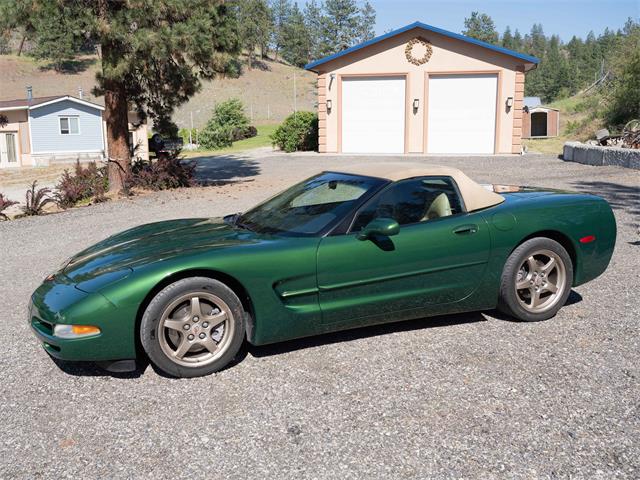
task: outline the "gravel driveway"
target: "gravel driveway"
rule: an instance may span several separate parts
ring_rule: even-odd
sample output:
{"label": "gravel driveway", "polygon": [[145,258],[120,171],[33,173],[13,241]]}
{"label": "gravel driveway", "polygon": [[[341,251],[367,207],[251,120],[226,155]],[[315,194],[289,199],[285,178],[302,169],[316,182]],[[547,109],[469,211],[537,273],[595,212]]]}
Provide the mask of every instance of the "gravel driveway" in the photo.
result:
{"label": "gravel driveway", "polygon": [[214,216],[241,210],[320,168],[341,163],[390,162],[402,159],[390,157],[328,157],[313,155],[281,155],[265,152],[262,156],[200,159],[200,176],[217,184],[206,188],[153,194],[48,216],[1,223],[0,328],[2,378],[0,461],[0,478],[421,478],[638,478],[640,474],[640,347],[639,343],[640,293],[640,172],[613,167],[592,167],[539,156],[420,159],[460,167],[478,181],[565,187],[603,194],[614,206],[619,228],[617,247],[609,270],[597,280],[577,288],[556,318],[546,322],[530,324],[507,321],[491,312],[439,317],[370,328],[264,347],[246,347],[240,363],[214,376],[188,380],[169,379],[145,365],[132,374],[111,375],[91,366],[53,363],[37,343],[26,323],[27,298],[43,278],[69,255],[107,236],[140,223],[187,216]]}

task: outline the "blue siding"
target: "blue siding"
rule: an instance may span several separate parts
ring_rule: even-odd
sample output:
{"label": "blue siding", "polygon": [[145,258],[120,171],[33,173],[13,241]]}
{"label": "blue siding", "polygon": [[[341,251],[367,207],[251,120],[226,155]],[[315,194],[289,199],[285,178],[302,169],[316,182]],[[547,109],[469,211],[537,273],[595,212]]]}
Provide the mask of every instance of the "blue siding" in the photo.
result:
{"label": "blue siding", "polygon": [[[99,109],[79,104],[71,101],[65,100],[38,108],[29,111],[33,153],[80,152],[102,152],[104,148],[102,130],[102,113]],[[79,116],[80,135],[60,135],[59,116]]]}

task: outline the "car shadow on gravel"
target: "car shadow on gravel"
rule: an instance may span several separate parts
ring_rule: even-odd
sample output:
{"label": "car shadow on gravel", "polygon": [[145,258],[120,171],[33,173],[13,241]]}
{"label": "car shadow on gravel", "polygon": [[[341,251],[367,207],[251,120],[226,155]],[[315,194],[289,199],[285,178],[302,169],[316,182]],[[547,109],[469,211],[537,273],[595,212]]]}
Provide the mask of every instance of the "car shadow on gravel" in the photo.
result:
{"label": "car shadow on gravel", "polygon": [[[482,311],[465,313],[437,316],[370,326],[313,336],[262,346],[252,345],[245,341],[235,358],[222,370],[226,370],[240,363],[249,355],[258,358],[282,354],[304,349],[374,337],[395,333],[442,327],[446,327],[488,321]],[[129,372],[110,372],[91,362],[76,362],[62,361],[52,358],[56,366],[66,374],[74,376],[109,376],[114,378],[129,379],[137,378],[143,375],[149,366],[160,376],[171,379],[175,378],[166,374],[150,363],[146,357],[136,359],[136,369]],[[491,318],[515,322],[520,322],[496,310],[485,312]],[[582,301],[582,295],[572,290],[564,306],[571,305]]]}
{"label": "car shadow on gravel", "polygon": [[430,317],[370,326],[302,338],[279,343],[262,346],[255,346],[245,342],[241,351],[238,355],[238,362],[248,354],[254,357],[263,357],[281,354],[303,349],[373,337],[389,334],[431,328],[445,327],[487,321],[480,311],[467,313]]}
{"label": "car shadow on gravel", "polygon": [[129,372],[114,372],[108,371],[102,368],[97,364],[92,362],[81,362],[63,361],[53,358],[52,357],[53,362],[60,370],[69,375],[76,376],[103,377],[109,377],[125,379],[130,379],[137,378],[143,375],[149,365],[148,359],[138,359],[136,362],[136,369]]}
{"label": "car shadow on gravel", "polygon": [[[493,310],[486,313],[495,319],[517,323],[525,323],[522,321],[514,318],[498,310]],[[574,290],[571,290],[567,299],[564,306],[569,306],[580,302],[584,299],[579,293]]]}
{"label": "car shadow on gravel", "polygon": [[234,155],[221,155],[219,156],[204,156],[192,157],[187,160],[195,162],[196,167],[195,174],[196,181],[203,185],[221,185],[246,181],[250,177],[255,177],[260,174],[260,170],[259,163],[253,159],[246,157]]}

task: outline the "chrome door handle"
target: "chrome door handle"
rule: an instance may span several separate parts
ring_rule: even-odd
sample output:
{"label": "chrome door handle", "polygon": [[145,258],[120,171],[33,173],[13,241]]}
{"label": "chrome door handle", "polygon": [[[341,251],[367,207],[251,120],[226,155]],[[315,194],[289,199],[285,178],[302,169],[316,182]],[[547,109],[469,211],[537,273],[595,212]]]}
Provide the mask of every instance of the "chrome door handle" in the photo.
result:
{"label": "chrome door handle", "polygon": [[453,233],[460,235],[467,235],[476,233],[478,230],[478,226],[474,224],[470,224],[466,225],[462,225],[458,227],[456,227],[453,231]]}

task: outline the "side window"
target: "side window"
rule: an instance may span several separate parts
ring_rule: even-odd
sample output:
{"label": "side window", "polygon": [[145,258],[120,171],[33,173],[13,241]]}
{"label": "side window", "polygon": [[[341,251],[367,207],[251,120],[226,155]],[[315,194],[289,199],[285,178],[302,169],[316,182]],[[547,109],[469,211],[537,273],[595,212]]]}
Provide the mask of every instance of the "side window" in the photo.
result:
{"label": "side window", "polygon": [[66,116],[64,117],[59,117],[60,134],[65,135],[79,135],[79,117],[75,116]]}
{"label": "side window", "polygon": [[450,177],[422,177],[398,182],[391,185],[374,198],[358,213],[351,229],[352,233],[359,231],[375,218],[385,217],[394,219],[401,225],[424,222],[447,216],[453,215],[463,212],[462,202],[454,182]]}

